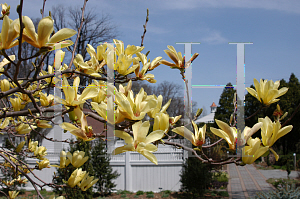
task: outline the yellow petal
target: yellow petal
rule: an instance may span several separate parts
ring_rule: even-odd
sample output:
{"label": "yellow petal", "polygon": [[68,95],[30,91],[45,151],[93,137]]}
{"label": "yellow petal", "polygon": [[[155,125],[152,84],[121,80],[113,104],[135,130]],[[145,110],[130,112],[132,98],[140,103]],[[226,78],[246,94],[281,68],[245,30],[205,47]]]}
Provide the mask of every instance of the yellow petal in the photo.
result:
{"label": "yellow petal", "polygon": [[113,155],[117,155],[121,153],[123,153],[129,151],[134,151],[134,149],[132,145],[124,145],[126,146],[119,147],[115,149],[112,153]]}
{"label": "yellow petal", "polygon": [[150,152],[154,152],[158,150],[158,149],[155,145],[151,144],[145,144],[147,145],[143,148],[146,150]]}
{"label": "yellow petal", "polygon": [[181,127],[174,128],[172,131],[184,137],[190,141],[192,143],[194,143],[194,136],[192,132],[185,127],[181,126]]}
{"label": "yellow petal", "polygon": [[279,155],[271,148],[269,148],[272,153],[274,154],[276,161],[278,161],[279,157]]}
{"label": "yellow petal", "polygon": [[66,28],[64,28],[60,30],[53,35],[49,41],[49,43],[56,43],[71,37],[77,33],[78,32],[72,29]]}
{"label": "yellow petal", "polygon": [[64,130],[71,131],[79,129],[78,128],[72,124],[65,122],[61,124],[60,123],[60,127],[64,129]]}
{"label": "yellow petal", "polygon": [[98,88],[94,87],[86,87],[83,92],[81,96],[80,96],[78,100],[81,101],[85,100],[90,99],[97,96],[99,92]]}
{"label": "yellow petal", "polygon": [[144,150],[138,153],[141,153],[143,155],[152,162],[157,165],[158,163],[157,162],[157,158],[154,156],[156,155],[154,155],[150,152],[146,150]]}
{"label": "yellow petal", "polygon": [[6,45],[8,34],[9,29],[10,21],[9,17],[6,14],[3,19],[2,29],[1,34],[1,40],[3,48],[6,48]]}
{"label": "yellow petal", "polygon": [[126,141],[125,142],[125,143],[130,144],[134,143],[133,142],[133,138],[127,133],[123,131],[117,130],[115,130],[115,136],[120,138]]}
{"label": "yellow petal", "polygon": [[164,131],[162,130],[158,130],[154,131],[147,136],[144,142],[145,144],[149,144],[149,143],[153,142],[162,138],[164,134]]}
{"label": "yellow petal", "polygon": [[53,30],[53,22],[52,18],[48,16],[40,20],[39,24],[38,25],[38,42],[40,47],[45,46],[45,45],[48,41],[49,37]]}
{"label": "yellow petal", "polygon": [[33,40],[31,41],[37,42],[36,39],[36,34],[34,25],[31,19],[27,16],[23,16],[23,21],[21,22],[23,22],[25,26],[25,30],[28,35]]}
{"label": "yellow petal", "polygon": [[231,141],[232,142],[234,142],[235,141],[234,136],[232,131],[234,130],[229,126],[229,125],[222,121],[215,119],[217,120],[215,120],[217,124],[228,136]]}
{"label": "yellow petal", "polygon": [[275,140],[273,141],[275,142],[281,137],[282,137],[291,131],[293,127],[292,125],[288,125],[290,126],[286,126],[282,128],[278,131],[278,135],[277,133]]}
{"label": "yellow petal", "polygon": [[149,121],[145,121],[147,122],[143,122],[141,125],[139,121],[137,125],[139,126],[138,132],[135,132],[134,135],[134,137],[135,135],[134,140],[136,140],[140,142],[144,142],[146,138],[146,136],[148,133],[150,125]]}

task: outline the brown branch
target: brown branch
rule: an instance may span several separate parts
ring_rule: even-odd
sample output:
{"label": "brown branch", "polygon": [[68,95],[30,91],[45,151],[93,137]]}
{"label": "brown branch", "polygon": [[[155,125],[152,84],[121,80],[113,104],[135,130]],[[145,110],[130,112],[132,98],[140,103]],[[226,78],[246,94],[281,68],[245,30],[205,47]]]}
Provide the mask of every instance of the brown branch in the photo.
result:
{"label": "brown branch", "polygon": [[149,15],[149,10],[147,7],[147,14],[145,24],[143,25],[144,31],[142,36],[141,37],[141,45],[140,45],[142,48],[144,39],[146,32],[146,28],[149,18],[148,19]]}
{"label": "brown branch", "polygon": [[42,12],[41,15],[42,13],[42,18],[44,18],[44,11],[46,0],[43,0],[43,5]]}
{"label": "brown branch", "polygon": [[15,73],[14,76],[14,80],[17,85],[18,85],[17,82],[18,82],[17,79],[18,76],[21,63],[21,58],[22,46],[22,42],[23,30],[24,26],[22,22],[22,12],[23,4],[23,0],[20,0],[20,4],[17,8],[18,16],[19,14],[20,28],[20,34],[18,40],[19,40],[18,53],[18,60]]}
{"label": "brown branch", "polygon": [[260,107],[256,112],[249,116],[250,117],[245,118],[245,120],[247,120],[259,113],[263,108],[266,108],[262,106],[260,106]]}
{"label": "brown branch", "polygon": [[287,124],[295,115],[299,110],[300,108],[300,104],[299,104],[291,116],[292,117],[290,117],[283,123],[281,127],[286,126],[284,125],[288,125]]}
{"label": "brown branch", "polygon": [[[31,183],[38,194],[38,199],[39,197],[43,198],[43,197],[40,193],[36,185],[40,186],[41,188],[41,185],[40,185],[35,182],[22,170],[9,159],[11,158],[7,158],[3,153],[0,153],[0,157],[1,156],[8,162],[18,171],[22,173]],[[3,152],[5,152],[4,150]]]}
{"label": "brown branch", "polygon": [[[31,115],[30,114],[29,110],[21,110],[23,111],[16,111],[3,113],[4,114],[0,115],[0,119],[7,117],[25,116]],[[40,107],[42,113],[47,112],[54,112],[54,108],[51,107],[47,108],[42,107],[41,109]],[[39,113],[39,110],[37,109],[30,109],[31,112],[34,113]],[[66,110],[65,108],[64,111]]]}
{"label": "brown branch", "polygon": [[84,0],[84,4],[82,10],[81,22],[80,26],[78,30],[78,34],[76,40],[74,44],[74,48],[73,48],[71,60],[68,68],[70,69],[72,65],[75,55],[76,48],[78,43],[81,31],[84,21],[84,13],[86,5],[86,4],[88,0]]}
{"label": "brown branch", "polygon": [[204,146],[203,144],[202,148],[209,148],[214,146],[223,140],[223,138],[220,139],[214,143],[210,145],[206,145]]}

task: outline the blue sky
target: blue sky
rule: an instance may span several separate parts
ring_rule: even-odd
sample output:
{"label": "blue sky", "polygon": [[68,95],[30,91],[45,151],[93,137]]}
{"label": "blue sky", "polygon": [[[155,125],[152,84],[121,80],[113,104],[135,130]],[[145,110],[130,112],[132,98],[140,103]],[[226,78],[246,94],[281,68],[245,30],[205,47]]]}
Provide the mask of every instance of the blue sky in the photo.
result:
{"label": "blue sky", "polygon": [[[167,0],[163,1],[155,0],[142,1],[138,0],[104,0],[88,0],[86,9],[95,8],[99,14],[106,13],[110,15],[120,34],[117,39],[122,40],[127,45],[140,45],[146,13],[148,7],[150,12],[144,44],[144,53],[150,50],[149,58],[153,60],[156,56],[162,56],[165,60],[170,60],[163,50],[167,49],[167,45],[173,45],[177,51],[184,52],[184,46],[174,43],[179,42],[201,42],[201,45],[193,45],[193,53],[200,53],[193,65],[192,85],[211,85],[231,83],[236,84],[236,45],[229,45],[228,42],[253,42],[253,45],[245,45],[245,84],[248,88],[253,82],[253,78],[259,79],[278,80],[283,79],[287,80],[292,72],[300,79],[300,41],[299,37],[300,29],[300,1],[294,0],[285,1],[273,0],[254,0],[250,1],[232,0],[225,1],[221,0]],[[200,109],[203,105],[208,112],[213,101],[217,104],[223,89],[192,88],[193,101],[197,102]],[[162,65],[152,72],[158,83],[167,80],[183,85],[179,71],[170,69],[166,66]],[[32,0],[26,0],[24,4],[23,14],[33,18],[40,17],[40,10],[42,6],[42,1]],[[46,4],[46,14],[53,5],[61,4],[67,8],[70,4],[82,6],[84,0],[68,0],[64,1],[48,0]],[[11,10],[10,18],[15,19],[17,16],[15,10],[18,0],[10,0]]]}

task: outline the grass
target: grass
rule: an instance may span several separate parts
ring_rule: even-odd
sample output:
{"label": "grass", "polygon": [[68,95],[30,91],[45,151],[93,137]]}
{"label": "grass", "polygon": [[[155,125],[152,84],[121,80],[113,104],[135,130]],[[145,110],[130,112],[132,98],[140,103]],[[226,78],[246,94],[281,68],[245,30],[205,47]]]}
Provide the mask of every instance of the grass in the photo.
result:
{"label": "grass", "polygon": [[136,195],[143,195],[144,193],[144,192],[140,190],[136,192]]}
{"label": "grass", "polygon": [[281,186],[287,184],[291,185],[294,184],[300,183],[300,181],[296,179],[292,179],[278,178],[271,178],[266,181],[271,184],[276,188],[279,186]]}

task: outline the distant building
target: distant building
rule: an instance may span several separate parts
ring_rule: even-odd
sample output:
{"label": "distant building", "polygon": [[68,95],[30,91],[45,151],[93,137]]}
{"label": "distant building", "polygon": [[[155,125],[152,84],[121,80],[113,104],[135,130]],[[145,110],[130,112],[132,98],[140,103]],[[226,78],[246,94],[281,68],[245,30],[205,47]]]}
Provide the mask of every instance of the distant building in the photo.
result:
{"label": "distant building", "polygon": [[211,113],[203,117],[196,120],[195,122],[196,124],[203,123],[214,123],[214,118],[217,107],[217,105],[213,102],[211,106],[210,105],[211,109]]}

